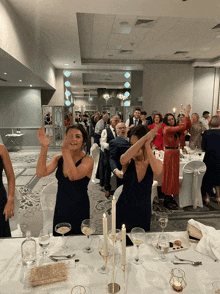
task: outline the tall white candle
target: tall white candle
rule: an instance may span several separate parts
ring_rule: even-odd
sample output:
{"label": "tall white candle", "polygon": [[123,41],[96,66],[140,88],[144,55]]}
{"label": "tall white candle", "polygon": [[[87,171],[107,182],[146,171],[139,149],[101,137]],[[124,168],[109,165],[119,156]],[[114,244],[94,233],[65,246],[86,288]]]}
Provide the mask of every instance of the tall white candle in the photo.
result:
{"label": "tall white candle", "polygon": [[122,265],[126,265],[126,229],[124,223],[122,226]]}
{"label": "tall white candle", "polygon": [[104,244],[104,257],[107,257],[108,255],[108,245],[107,230],[107,220],[105,212],[103,215],[103,228]]}
{"label": "tall white candle", "polygon": [[116,203],[115,196],[113,196],[112,205],[112,235],[115,235],[116,233]]}

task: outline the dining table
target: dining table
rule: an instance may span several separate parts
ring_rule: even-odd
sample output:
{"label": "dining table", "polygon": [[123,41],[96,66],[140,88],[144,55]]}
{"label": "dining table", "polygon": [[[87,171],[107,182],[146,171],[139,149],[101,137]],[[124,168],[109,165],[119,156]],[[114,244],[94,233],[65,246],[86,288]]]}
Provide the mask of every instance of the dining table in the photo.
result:
{"label": "dining table", "polygon": [[[149,293],[153,294],[162,293],[166,294],[175,292],[169,283],[172,269],[182,269],[185,273],[186,286],[182,292],[186,294],[193,294],[212,293],[212,282],[219,280],[219,262],[214,260],[208,256],[200,253],[196,251],[196,243],[189,242],[187,238],[187,231],[165,232],[171,242],[175,240],[180,240],[184,244],[183,248],[174,250],[165,254],[167,259],[165,262],[160,259],[161,254],[156,247],[158,238],[161,233],[150,232],[146,232],[145,237],[145,241],[140,247],[139,255],[143,260],[143,264],[137,265],[132,263],[132,257],[136,256],[137,250],[136,246],[126,247],[126,264],[125,277],[121,265],[121,241],[116,242],[115,247],[119,257],[115,262],[115,272],[114,280],[120,287],[119,293],[135,294],[133,293],[144,294]],[[109,270],[107,275],[99,273],[98,270],[104,263],[103,258],[99,255],[98,248],[99,240],[104,237],[100,235],[91,235],[92,242],[91,245],[95,250],[90,253],[84,253],[83,248],[86,241],[86,236],[82,235],[75,236],[65,236],[65,243],[69,248],[65,250],[65,254],[75,254],[74,258],[64,261],[68,269],[68,280],[44,286],[32,287],[29,283],[28,279],[31,268],[56,263],[47,257],[40,256],[41,248],[38,242],[38,238],[34,238],[37,245],[37,260],[35,264],[31,266],[23,266],[21,256],[21,244],[25,238],[0,238],[0,294],[13,293],[19,294],[34,293],[32,294],[61,293],[70,294],[73,287],[80,284],[86,288],[86,294],[102,294],[107,293],[107,284],[112,281],[112,273],[109,259]],[[62,238],[50,236],[49,255],[61,252]],[[180,258],[188,259],[194,261],[199,261],[203,264],[195,267],[190,264],[182,264],[174,265],[171,261],[177,261],[175,255]]]}

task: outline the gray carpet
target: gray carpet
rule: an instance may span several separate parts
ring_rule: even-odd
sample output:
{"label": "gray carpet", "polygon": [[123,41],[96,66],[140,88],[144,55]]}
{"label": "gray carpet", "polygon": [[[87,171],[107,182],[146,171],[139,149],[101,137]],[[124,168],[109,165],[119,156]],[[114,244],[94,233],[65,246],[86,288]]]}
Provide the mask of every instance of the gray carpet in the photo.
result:
{"label": "gray carpet", "polygon": [[[45,178],[39,179],[36,175],[36,166],[39,154],[39,151],[22,151],[9,153],[14,169],[16,180],[16,186],[20,192],[21,198],[19,213],[19,221],[23,235],[28,229],[32,231],[32,236],[37,237],[40,231],[43,227],[43,215],[40,202],[40,194],[42,190],[46,185],[55,180],[55,172]],[[198,208],[195,210],[191,207],[171,211],[163,208],[162,201],[153,205],[151,231],[162,231],[157,220],[158,213],[161,211],[166,211],[169,215],[169,221],[166,230],[169,231],[182,231],[186,230],[187,222],[191,217],[207,225],[220,229],[220,205],[211,201],[209,205],[206,205],[202,208]],[[91,182],[89,184],[88,191],[90,202],[90,217],[95,220],[96,234],[102,234],[102,216],[104,212],[107,214],[109,229],[111,226],[111,199],[107,200],[101,190],[99,185]],[[49,150],[47,159],[48,161],[56,154],[61,152],[58,150]],[[2,181],[6,183],[6,177],[4,176]]]}

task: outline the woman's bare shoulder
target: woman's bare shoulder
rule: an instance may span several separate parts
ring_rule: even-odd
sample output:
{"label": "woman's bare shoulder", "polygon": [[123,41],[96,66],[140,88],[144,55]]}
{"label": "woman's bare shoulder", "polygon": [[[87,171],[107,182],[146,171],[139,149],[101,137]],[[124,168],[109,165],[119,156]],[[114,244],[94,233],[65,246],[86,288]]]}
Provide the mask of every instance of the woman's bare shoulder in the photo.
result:
{"label": "woman's bare shoulder", "polygon": [[84,156],[82,159],[83,162],[92,163],[94,163],[94,161],[92,157],[88,156]]}
{"label": "woman's bare shoulder", "polygon": [[7,150],[4,144],[0,144],[0,154],[4,154]]}

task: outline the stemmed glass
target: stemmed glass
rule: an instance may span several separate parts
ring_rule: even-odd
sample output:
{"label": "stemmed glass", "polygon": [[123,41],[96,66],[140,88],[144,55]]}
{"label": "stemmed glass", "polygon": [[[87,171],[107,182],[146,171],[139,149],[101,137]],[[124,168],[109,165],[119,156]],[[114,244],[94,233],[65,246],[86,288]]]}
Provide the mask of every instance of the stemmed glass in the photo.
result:
{"label": "stemmed glass", "polygon": [[139,257],[139,246],[145,242],[145,236],[146,238],[145,231],[145,230],[141,228],[137,227],[136,227],[131,230],[131,238],[135,246],[136,244],[137,248],[137,253],[136,257],[132,259],[132,262],[137,265],[139,265],[143,263],[143,259]]}
{"label": "stemmed glass", "polygon": [[[103,257],[104,260],[104,239],[100,239],[99,241],[98,250],[99,254]],[[100,268],[98,270],[99,273],[104,274],[106,273],[106,263],[104,263],[104,265]],[[112,249],[112,247],[108,242],[108,257],[107,257],[109,260],[110,253]]]}
{"label": "stemmed glass", "polygon": [[89,236],[95,232],[95,228],[94,223],[91,219],[87,219],[83,220],[83,221],[81,225],[81,229],[82,233],[86,235],[88,239],[88,243],[87,247],[83,248],[83,252],[86,253],[90,253],[94,251],[94,248],[90,246],[91,242],[89,239]]}
{"label": "stemmed glass", "polygon": [[163,234],[160,234],[158,241],[158,248],[162,254],[161,255],[160,260],[163,261],[167,261],[167,258],[165,257],[165,253],[167,253],[169,249],[169,240],[168,236],[162,233]]}
{"label": "stemmed glass", "polygon": [[71,229],[71,224],[63,222],[64,223],[60,223],[55,226],[55,231],[60,234],[62,234],[62,249],[64,250],[68,248],[69,247],[65,245],[64,242],[64,235],[70,231]]}
{"label": "stemmed glass", "polygon": [[168,214],[164,213],[160,213],[158,217],[158,220],[162,229],[162,235],[164,234],[164,230],[166,227],[168,223]]}
{"label": "stemmed glass", "polygon": [[44,257],[48,255],[48,252],[46,250],[50,243],[50,235],[48,230],[46,229],[42,229],[44,230],[41,230],[39,237],[39,244],[43,249],[43,250],[40,255],[42,255]]}

